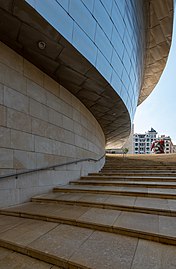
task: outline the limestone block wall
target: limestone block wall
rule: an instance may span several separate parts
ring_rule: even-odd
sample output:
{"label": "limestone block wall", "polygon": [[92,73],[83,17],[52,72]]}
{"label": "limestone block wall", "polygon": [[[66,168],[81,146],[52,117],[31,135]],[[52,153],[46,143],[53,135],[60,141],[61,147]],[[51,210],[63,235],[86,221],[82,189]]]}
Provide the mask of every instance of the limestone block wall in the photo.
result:
{"label": "limestone block wall", "polygon": [[[94,117],[80,101],[68,91],[18,54],[2,43],[0,43],[0,176],[6,175],[11,173],[33,169],[70,161],[85,158],[93,158],[98,159],[104,154],[105,144],[105,138],[102,129]],[[54,170],[49,170],[33,173],[16,178],[0,179],[0,207],[16,204],[26,201],[33,195],[51,190],[54,185],[65,184],[72,179],[78,179],[81,175],[85,175],[89,172],[94,171],[99,171],[104,163],[104,158],[99,162],[84,162],[74,165],[64,166]]]}

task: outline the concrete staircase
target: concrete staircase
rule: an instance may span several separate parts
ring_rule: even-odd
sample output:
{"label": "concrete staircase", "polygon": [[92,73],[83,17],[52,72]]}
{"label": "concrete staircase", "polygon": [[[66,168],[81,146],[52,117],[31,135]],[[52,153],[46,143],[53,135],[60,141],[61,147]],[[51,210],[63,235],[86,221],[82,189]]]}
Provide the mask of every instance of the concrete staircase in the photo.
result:
{"label": "concrete staircase", "polygon": [[56,187],[51,193],[36,196],[32,198],[31,202],[0,210],[0,269],[25,268],[21,265],[26,265],[25,269],[32,268],[37,269],[50,268],[55,269],[62,268],[77,269],[147,269],[151,268],[162,269],[176,269],[176,155],[149,155],[147,156],[131,156],[123,158],[122,156],[108,156],[104,167],[100,173],[92,174],[77,181],[72,181],[69,185]]}

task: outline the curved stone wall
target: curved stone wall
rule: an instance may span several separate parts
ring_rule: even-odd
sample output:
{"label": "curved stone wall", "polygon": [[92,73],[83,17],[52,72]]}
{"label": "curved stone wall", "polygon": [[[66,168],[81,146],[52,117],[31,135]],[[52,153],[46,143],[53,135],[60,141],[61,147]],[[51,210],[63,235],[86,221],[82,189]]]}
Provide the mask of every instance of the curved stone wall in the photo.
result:
{"label": "curved stone wall", "polygon": [[[0,172],[1,176],[21,171],[33,169],[85,158],[91,158],[98,159],[104,154],[105,144],[105,138],[102,130],[97,121],[86,107],[74,96],[68,91],[18,54],[2,43],[0,43],[0,149]],[[18,179],[13,178],[0,180],[0,205],[5,206],[21,202],[26,200],[36,193],[43,192],[49,190],[56,185],[65,184],[72,179],[77,179],[91,171],[99,171],[104,163],[104,159],[97,163],[91,162],[80,163],[76,165],[66,166],[60,168],[53,171],[50,170],[18,177]]]}

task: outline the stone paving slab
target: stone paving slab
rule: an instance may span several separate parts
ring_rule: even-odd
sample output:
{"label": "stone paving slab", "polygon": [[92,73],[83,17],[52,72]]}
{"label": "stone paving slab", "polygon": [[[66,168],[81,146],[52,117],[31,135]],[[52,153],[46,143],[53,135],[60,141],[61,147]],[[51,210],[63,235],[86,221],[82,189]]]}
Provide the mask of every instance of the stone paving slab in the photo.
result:
{"label": "stone paving slab", "polygon": [[[4,213],[9,214],[17,212],[22,217],[31,219],[27,220],[22,218],[21,224],[16,227],[12,225],[12,229],[6,231],[0,234],[0,239],[7,239],[13,235],[15,236],[14,241],[18,241],[19,244],[23,243],[29,244],[25,241],[29,234],[32,241],[47,232],[56,227],[52,222],[70,224],[76,226],[118,233],[161,242],[168,242],[171,244],[176,244],[176,217],[158,215],[154,214],[148,214],[115,210],[80,206],[64,205],[58,205],[58,209],[54,211],[48,210],[44,203],[43,204],[33,203],[30,203],[7,209]],[[42,215],[50,223],[32,220],[33,219],[41,219]],[[39,206],[38,215],[36,215],[36,209],[34,214],[32,209]],[[43,205],[43,210],[40,209]]]}
{"label": "stone paving slab", "polygon": [[140,181],[142,182],[146,180],[147,182],[147,180],[151,182],[152,181],[159,181],[163,182],[164,181],[168,182],[171,181],[175,182],[176,180],[176,174],[174,175],[171,173],[166,175],[163,173],[154,175],[150,174],[140,174],[140,175],[135,173],[133,174],[128,174],[128,175],[123,173],[121,174],[112,174],[108,173],[110,174],[102,174],[104,175],[99,174],[94,176],[93,175],[89,176],[85,176],[80,178],[81,182],[83,180],[88,180],[92,181],[97,180],[109,180],[114,181],[112,180],[127,181],[135,181],[135,179],[138,183]]}
{"label": "stone paving slab", "polygon": [[170,215],[174,215],[176,212],[176,200],[164,199],[157,198],[141,197],[134,196],[116,195],[97,194],[81,193],[70,193],[66,194],[57,192],[59,193],[50,193],[49,195],[43,194],[45,195],[38,195],[33,197],[32,201],[37,202],[52,203],[56,203],[58,202],[71,204],[82,205],[98,207],[109,208],[119,209],[120,206],[123,211],[123,206],[125,210],[132,210],[143,209],[148,210],[148,213],[150,213],[150,210],[154,210],[155,212],[160,211],[158,213],[164,214],[164,212]]}
{"label": "stone paving slab", "polygon": [[[33,241],[58,225],[58,224],[50,222],[46,222],[37,220],[29,219],[25,219],[21,218],[21,224],[8,230],[3,232],[0,229],[0,240],[10,241],[16,243],[16,244],[25,246],[26,245]],[[13,217],[9,217],[12,221],[13,221]],[[0,222],[1,224],[1,219]]]}
{"label": "stone paving slab", "polygon": [[[151,176],[156,174],[156,176],[162,176],[170,175],[174,177],[176,176],[176,170],[161,170],[163,169],[157,170],[153,170],[149,169],[145,170],[127,170],[129,171],[122,170],[118,170],[117,168],[117,170],[105,172],[91,173],[90,173],[87,175],[91,177],[97,176],[95,177],[112,176],[127,175],[131,176],[130,175],[134,177],[134,176],[138,176],[137,177],[141,174],[145,176],[147,176],[151,174]],[[86,177],[88,176],[84,176],[83,177],[83,178]]]}
{"label": "stone paving slab", "polygon": [[51,264],[46,263],[22,254],[3,248],[0,247],[0,269],[62,269],[60,268]]}
{"label": "stone paving slab", "polygon": [[14,227],[16,227],[24,222],[24,220],[17,217],[12,218],[8,216],[0,215],[0,233],[3,233]]}
{"label": "stone paving slab", "polygon": [[128,229],[137,231],[147,233],[159,234],[159,216],[157,215],[150,215],[141,213],[127,212],[122,212],[118,219],[117,219],[113,225],[115,227],[122,227]]}
{"label": "stone paving slab", "polygon": [[[141,197],[136,197],[135,204],[136,207],[142,207],[152,209],[160,210],[164,211],[162,210],[172,211],[171,207],[169,205],[168,199],[151,198]],[[175,200],[171,200],[169,201],[173,201]],[[174,212],[176,209],[176,207],[174,211],[173,209]]]}
{"label": "stone paving slab", "polygon": [[[172,269],[176,268],[176,247],[148,241],[119,235],[112,235],[108,233],[98,232],[93,232],[82,244],[79,248],[74,251],[74,247],[70,247],[74,252],[66,263],[64,268],[76,268],[77,265],[82,269],[88,268],[95,269],[118,269],[116,268],[125,269],[149,269],[153,268],[158,269]],[[0,248],[0,269],[61,269],[61,268],[32,258],[31,257],[2,248]],[[52,250],[49,246],[51,245],[46,243],[47,239],[51,241],[53,239],[45,237],[37,242],[35,246],[38,244],[41,251],[42,247],[46,252],[41,253],[41,259],[46,253],[48,260],[52,257],[58,259],[62,258],[57,254],[53,254],[59,252],[59,250]],[[63,240],[64,246],[70,245],[69,237],[65,238],[62,233],[60,240]],[[60,235],[55,229],[55,235],[59,236]],[[64,233],[66,229],[61,228]],[[83,237],[87,234],[84,231],[84,236],[80,235]],[[45,242],[45,244],[40,244],[41,242]],[[68,232],[72,235],[71,231]],[[30,250],[32,243],[29,247]],[[77,230],[76,234],[78,234]]]}
{"label": "stone paving slab", "polygon": [[148,188],[134,187],[136,188],[131,187],[127,187],[107,186],[85,186],[77,185],[79,186],[73,185],[67,185],[65,186],[56,187],[52,190],[55,192],[83,192],[108,194],[121,195],[136,196],[161,198],[176,199],[176,190],[174,189],[153,188]]}
{"label": "stone paving slab", "polygon": [[88,240],[84,242],[80,249],[75,252],[72,256],[69,261],[75,264],[80,264],[85,266],[85,268],[98,269],[130,269],[133,259],[137,245],[138,241],[136,238],[130,238],[125,236],[117,235],[113,236],[112,234],[100,232],[94,232],[89,238]]}
{"label": "stone paving slab", "polygon": [[93,230],[84,228],[76,227],[69,225],[60,225],[28,245],[28,247],[33,249],[34,250],[46,253],[60,258],[66,261],[67,260],[72,256],[75,251],[79,249],[82,244],[88,239],[93,232]]}
{"label": "stone paving slab", "polygon": [[147,181],[127,181],[114,180],[108,179],[110,180],[94,180],[88,181],[90,180],[84,180],[70,181],[70,184],[78,185],[82,185],[101,186],[118,186],[137,187],[154,188],[152,187],[159,188],[171,188],[175,189],[176,187],[176,182],[167,182],[163,181],[161,182],[151,181],[153,182]]}
{"label": "stone paving slab", "polygon": [[172,269],[176,268],[176,247],[174,246],[170,246],[144,240],[139,240],[135,254],[132,264],[132,265],[131,269]]}

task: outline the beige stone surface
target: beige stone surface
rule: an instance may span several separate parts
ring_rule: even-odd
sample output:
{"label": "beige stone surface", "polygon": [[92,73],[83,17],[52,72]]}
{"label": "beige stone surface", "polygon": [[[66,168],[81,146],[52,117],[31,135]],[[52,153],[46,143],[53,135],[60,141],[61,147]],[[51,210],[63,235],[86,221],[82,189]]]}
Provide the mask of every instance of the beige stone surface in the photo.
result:
{"label": "beige stone surface", "polygon": [[4,86],[4,82],[5,70],[6,66],[4,64],[0,63],[0,81]]}
{"label": "beige stone surface", "polygon": [[28,113],[29,111],[29,98],[21,93],[16,91],[11,88],[9,88],[5,86],[4,89],[4,105],[10,108],[16,109],[18,111],[25,112],[23,113]]}
{"label": "beige stone surface", "polygon": [[19,226],[19,225],[23,223],[23,219],[21,219],[17,217],[12,217],[8,216],[0,215],[0,236],[4,234],[7,231],[8,234],[8,231],[14,228]]}
{"label": "beige stone surface", "polygon": [[96,208],[92,208],[90,209],[80,217],[79,216],[79,221],[84,221],[82,222],[97,224],[101,226],[101,225],[105,225],[112,226],[115,221],[119,216],[121,213],[121,211],[115,210],[106,209]]}
{"label": "beige stone surface", "polygon": [[7,205],[9,206],[20,203],[19,194],[19,189],[16,189],[15,187],[15,183],[16,183],[14,180],[14,188],[11,187],[11,183],[10,185],[9,182],[6,181],[3,187],[5,187],[0,189],[0,208],[7,207]]}
{"label": "beige stone surface", "polygon": [[55,211],[54,214],[57,217],[67,219],[76,220],[86,212],[87,212],[89,208],[81,206],[78,206],[74,205],[76,206],[65,205],[61,205],[57,208],[59,209]]}
{"label": "beige stone surface", "polygon": [[164,194],[176,195],[176,190],[175,189],[171,189],[159,188],[149,188],[148,191],[148,193],[157,193],[161,195],[161,197],[163,193]]}
{"label": "beige stone surface", "polygon": [[47,253],[47,255],[50,255],[58,257],[63,259],[68,260],[76,250],[80,248],[80,247],[89,237],[92,233],[92,230],[89,229],[76,227],[68,225],[60,225],[54,229],[38,239],[31,243],[28,247],[34,249]]}
{"label": "beige stone surface", "polygon": [[7,113],[6,111],[8,111],[5,109],[7,108],[1,105],[0,106],[0,125],[2,126],[6,126],[7,124],[7,115],[6,117]]}
{"label": "beige stone surface", "polygon": [[39,102],[36,101],[32,99],[30,99],[30,103],[29,107],[30,115],[37,118],[48,122],[49,116],[48,114],[48,110],[47,106],[44,105]]}
{"label": "beige stone surface", "polygon": [[139,193],[137,192],[142,193],[140,192],[148,193],[148,189],[151,189],[149,188],[135,187],[121,187],[121,190],[125,192],[125,191],[130,192],[136,192]]}
{"label": "beige stone surface", "polygon": [[3,104],[4,102],[4,85],[0,83],[0,104]]}
{"label": "beige stone surface", "polygon": [[13,130],[11,130],[11,147],[14,149],[19,149],[29,151],[34,151],[34,136],[31,134],[24,132]]}
{"label": "beige stone surface", "polygon": [[[0,169],[0,174],[4,174],[6,169],[7,174],[23,169],[35,169],[35,168],[83,158],[100,158],[104,151],[105,141],[103,133],[97,121],[80,101],[68,91],[32,64],[2,43],[0,43],[0,123],[1,138],[0,147]],[[5,195],[1,193],[2,197],[0,207],[6,203],[7,206],[22,201],[27,201],[30,196],[43,191],[49,190],[59,182],[59,184],[65,184],[71,179],[78,179],[81,174],[85,174],[91,171],[97,171],[102,167],[103,161],[89,164],[86,162],[82,163],[79,173],[77,167],[62,167],[59,174],[57,171],[50,173],[41,173],[37,186],[37,181],[31,179],[31,184],[27,175],[22,178],[30,185],[20,183],[24,188],[16,188],[11,192],[10,186],[8,182],[5,188]],[[79,130],[81,140],[80,144],[75,142],[75,137],[76,127],[74,128],[74,122],[80,123]],[[46,180],[46,176],[50,176],[50,182]],[[11,193],[10,197],[4,198]],[[15,178],[12,178],[16,184]],[[2,129],[6,127],[9,129]]]}
{"label": "beige stone surface", "polygon": [[11,139],[10,134],[10,129],[8,128],[0,127],[0,147],[5,147],[9,148],[10,146]]}
{"label": "beige stone surface", "polygon": [[87,241],[84,242],[81,246],[71,257],[69,261],[75,264],[81,265],[93,269],[110,269],[108,268],[115,269],[130,269],[133,258],[137,244],[138,240],[137,239],[119,235],[115,235],[110,233],[99,232],[97,231],[92,234]]}
{"label": "beige stone surface", "polygon": [[169,210],[169,208],[167,200],[163,199],[152,198],[138,197],[137,198],[135,202],[135,206],[139,207],[143,207],[156,209]]}
{"label": "beige stone surface", "polygon": [[0,168],[13,168],[13,151],[9,149],[4,148],[0,148]]}
{"label": "beige stone surface", "polygon": [[55,81],[51,78],[45,74],[44,75],[44,88],[56,96],[60,96],[60,85]]}
{"label": "beige stone surface", "polygon": [[103,203],[107,200],[108,196],[109,195],[101,194],[89,194],[85,193],[79,200],[79,201],[84,202],[99,203]]}
{"label": "beige stone surface", "polygon": [[131,269],[167,269],[172,269],[176,268],[176,247],[174,246],[170,246],[163,244],[161,244],[144,240],[139,240],[139,241],[135,254]]}
{"label": "beige stone surface", "polygon": [[174,237],[176,237],[176,217],[160,216],[159,217],[159,233],[162,234]]}
{"label": "beige stone surface", "polygon": [[53,154],[53,149],[54,151],[53,145],[53,141],[50,139],[43,137],[35,136],[35,151],[38,152],[44,153]]}
{"label": "beige stone surface", "polygon": [[64,193],[59,193],[49,192],[44,194],[34,196],[33,198],[36,199],[34,198],[38,199],[36,198],[43,199],[41,198],[48,199],[56,199],[56,201],[58,197],[58,199],[64,195]]}
{"label": "beige stone surface", "polygon": [[33,81],[35,81],[38,85],[43,86],[44,77],[44,73],[28,61],[24,59],[24,76],[32,80]]}
{"label": "beige stone surface", "polygon": [[47,122],[36,118],[32,118],[32,133],[33,133],[40,136],[46,137],[47,136],[48,128],[51,126],[49,125],[54,126],[52,125]]}
{"label": "beige stone surface", "polygon": [[47,98],[45,89],[44,88],[40,86],[36,83],[28,79],[27,80],[27,95],[37,101],[43,104],[46,104],[46,98]]}
{"label": "beige stone surface", "polygon": [[73,120],[68,117],[64,116],[63,117],[63,128],[69,130],[73,132]]}
{"label": "beige stone surface", "polygon": [[28,115],[24,113],[17,111],[13,109],[8,108],[7,111],[7,127],[14,129],[20,130],[23,131],[30,133],[31,133],[31,117]]}
{"label": "beige stone surface", "polygon": [[57,193],[53,193],[48,196],[47,194],[44,198],[47,199],[55,199],[57,202],[57,200],[62,201],[66,200],[69,201],[74,201],[72,202],[80,200],[83,196],[84,198],[84,194],[80,193],[65,194],[63,193],[64,194],[60,193],[62,194]]}
{"label": "beige stone surface", "polygon": [[[20,219],[20,221],[21,223],[15,227],[13,227],[9,230],[7,230],[2,233],[2,229],[0,235],[0,240],[6,240],[12,243],[25,246],[29,244],[33,241],[40,237],[51,230],[59,224],[54,223],[41,221],[37,220],[24,219]],[[8,217],[11,218],[12,222],[14,217]]]}
{"label": "beige stone surface", "polygon": [[110,195],[106,201],[104,202],[107,204],[119,205],[126,206],[134,206],[134,205],[136,198],[135,196],[126,196]]}
{"label": "beige stone surface", "polygon": [[68,117],[72,118],[73,113],[73,109],[72,106],[71,106],[65,102],[61,100],[60,101],[60,102],[62,114]]}
{"label": "beige stone surface", "polygon": [[[48,264],[42,261],[37,260],[27,256],[23,255],[19,253],[10,251],[5,249],[0,249],[0,269],[39,269],[49,269],[53,268],[51,264]],[[7,251],[7,255],[6,256],[1,258],[1,252]],[[56,267],[54,268],[58,269],[60,268]]]}
{"label": "beige stone surface", "polygon": [[[26,94],[26,78],[20,73],[14,70],[9,67],[5,66],[4,69],[4,78],[3,80],[6,86],[17,91],[23,93],[21,94]],[[12,104],[12,101],[9,95],[9,100]]]}
{"label": "beige stone surface", "polygon": [[7,208],[7,211],[19,213],[19,212],[29,214],[34,214],[48,216],[52,216],[54,215],[53,212],[61,210],[64,208],[64,205],[50,204],[43,203],[27,202],[29,203],[25,203],[18,206]]}
{"label": "beige stone surface", "polygon": [[66,89],[62,86],[60,86],[60,98],[66,102],[66,103],[71,104],[72,104],[72,94]]}
{"label": "beige stone surface", "polygon": [[22,151],[18,150],[14,150],[14,154],[13,159],[14,157],[14,164],[13,162],[14,168],[19,169],[33,169],[37,167],[36,158],[36,154],[33,152]]}
{"label": "beige stone surface", "polygon": [[57,111],[51,109],[47,110],[49,111],[48,118],[49,118],[49,122],[57,126],[58,126],[62,127],[63,125],[63,116],[62,114],[57,112]]}
{"label": "beige stone surface", "polygon": [[21,73],[23,72],[23,57],[22,57],[18,54],[14,52],[15,51],[11,49],[4,44],[5,43],[0,42],[0,48],[1,52],[0,57],[0,61],[11,68],[12,68]]}
{"label": "beige stone surface", "polygon": [[176,210],[176,200],[170,199],[166,200],[168,201],[168,205],[171,210]]}
{"label": "beige stone surface", "polygon": [[143,232],[146,233],[157,233],[158,235],[159,229],[159,216],[157,215],[150,215],[141,213],[127,212],[123,212],[116,221],[113,226],[116,227],[121,227],[132,230],[138,231],[138,230]]}
{"label": "beige stone surface", "polygon": [[0,260],[1,260],[10,254],[13,253],[13,252],[14,251],[10,250],[0,247]]}
{"label": "beige stone surface", "polygon": [[[56,97],[57,96],[47,91],[46,93],[47,99],[47,106],[48,106],[54,110],[58,112],[62,112],[61,109],[61,105],[60,98]],[[56,90],[58,90],[58,85],[57,88]],[[57,95],[57,92],[56,93]]]}

